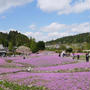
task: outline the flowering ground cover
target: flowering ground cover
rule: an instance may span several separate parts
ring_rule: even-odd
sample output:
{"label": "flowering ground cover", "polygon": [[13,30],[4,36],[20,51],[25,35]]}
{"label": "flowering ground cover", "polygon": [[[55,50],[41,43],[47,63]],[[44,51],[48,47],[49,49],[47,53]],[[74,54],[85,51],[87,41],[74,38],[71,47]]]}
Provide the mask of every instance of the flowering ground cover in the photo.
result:
{"label": "flowering ground cover", "polygon": [[[33,86],[31,85],[37,86],[35,85],[39,86],[43,86],[47,88],[50,88],[50,90],[90,90],[90,72],[84,72],[80,73],[82,72],[74,73],[34,73],[20,72],[21,73],[7,75],[6,78],[4,75],[4,79],[7,78],[9,82],[10,81],[16,82],[18,83],[22,85],[23,85],[23,84],[28,86],[29,85]],[[20,76],[21,75],[23,76]]]}
{"label": "flowering ground cover", "polygon": [[[83,62],[83,60],[74,60],[70,57],[66,57],[62,58],[58,56],[59,55],[53,52],[42,52],[38,54],[32,54],[28,56],[24,56],[27,58],[25,59],[23,59],[23,56],[10,57],[0,58],[0,80],[4,80],[10,82],[12,82],[12,85],[15,84],[14,87],[17,83],[18,84],[20,88],[15,89],[17,90],[20,90],[21,86],[23,85],[29,87],[39,87],[37,88],[33,88],[25,89],[25,88],[21,90],[89,90],[90,90],[90,63]],[[4,89],[7,88],[4,85],[0,85],[1,86],[0,89],[2,90],[6,90]],[[31,66],[32,70],[28,71],[25,69]],[[8,87],[8,90],[15,90],[12,88]],[[80,55],[85,55],[81,53],[80,53]]]}
{"label": "flowering ground cover", "polygon": [[21,70],[22,69],[12,68],[6,68],[0,67],[0,74],[7,73],[16,72]]}
{"label": "flowering ground cover", "polygon": [[[60,64],[70,64],[70,63],[75,63],[76,61],[72,60],[71,58],[60,58],[60,57],[59,58],[57,54],[56,55],[47,55],[46,57],[45,55],[34,58],[29,57],[29,58],[23,59],[23,58],[20,58],[18,59],[17,58],[15,59],[15,56],[14,59],[12,57],[11,60],[13,60],[13,62],[15,62],[15,63],[24,63],[25,64],[26,63],[26,64],[29,64],[35,67],[47,67],[47,66],[55,66],[55,65],[60,65]],[[8,58],[7,59],[8,59]],[[9,59],[10,59],[10,58]]]}
{"label": "flowering ground cover", "polygon": [[74,55],[85,55],[87,53],[74,53]]}
{"label": "flowering ground cover", "polygon": [[84,63],[78,63],[72,64],[60,65],[56,66],[44,67],[34,68],[35,71],[40,71],[38,72],[43,71],[52,71],[65,70],[72,70],[78,68],[76,69],[81,69],[82,67],[82,69],[86,68],[89,69],[90,67],[90,63],[86,63],[82,62]]}
{"label": "flowering ground cover", "polygon": [[4,59],[0,58],[0,65],[6,64],[5,63]]}

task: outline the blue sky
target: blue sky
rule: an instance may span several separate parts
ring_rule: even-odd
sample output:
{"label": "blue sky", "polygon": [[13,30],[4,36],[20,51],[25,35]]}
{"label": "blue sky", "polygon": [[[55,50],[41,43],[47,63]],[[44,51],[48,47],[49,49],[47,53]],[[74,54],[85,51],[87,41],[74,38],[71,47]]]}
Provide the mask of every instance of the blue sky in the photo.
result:
{"label": "blue sky", "polygon": [[17,30],[22,33],[28,36],[28,37],[32,36],[32,37],[36,38],[37,41],[42,40],[46,41],[59,38],[60,37],[76,34],[80,33],[89,32],[90,32],[90,0],[55,0],[12,0],[14,1],[8,0],[0,0],[0,31],[4,32],[8,32],[11,30]]}

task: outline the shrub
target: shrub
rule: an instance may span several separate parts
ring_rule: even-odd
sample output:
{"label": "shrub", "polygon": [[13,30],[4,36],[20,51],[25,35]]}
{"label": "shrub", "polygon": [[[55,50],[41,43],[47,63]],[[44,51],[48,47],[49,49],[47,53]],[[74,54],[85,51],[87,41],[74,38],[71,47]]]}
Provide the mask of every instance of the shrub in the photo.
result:
{"label": "shrub", "polygon": [[[0,86],[4,86],[4,87],[9,89],[7,90],[46,90],[46,88],[42,86],[36,87],[38,86],[33,86],[29,87],[24,85],[21,85],[14,83],[6,81],[0,81]],[[5,90],[2,88],[0,88],[0,90]]]}

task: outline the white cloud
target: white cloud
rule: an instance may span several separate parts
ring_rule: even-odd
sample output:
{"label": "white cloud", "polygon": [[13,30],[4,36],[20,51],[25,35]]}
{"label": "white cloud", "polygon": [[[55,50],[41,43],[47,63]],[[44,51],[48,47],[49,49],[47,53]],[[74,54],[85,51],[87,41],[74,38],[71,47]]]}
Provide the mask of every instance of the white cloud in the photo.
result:
{"label": "white cloud", "polygon": [[74,25],[70,25],[72,26],[69,28],[71,28],[71,32],[75,33],[79,33],[90,32],[90,23],[84,23],[82,24],[81,24],[77,25],[79,24]]}
{"label": "white cloud", "polygon": [[38,0],[38,7],[40,7],[40,9],[44,10],[42,11],[46,11],[50,12],[60,10],[66,7],[68,7],[68,5],[71,0]]}
{"label": "white cloud", "polygon": [[23,34],[27,35],[25,36],[31,37],[36,39],[36,41],[44,40],[43,37],[44,39],[43,33],[39,32],[27,32]]}
{"label": "white cloud", "polygon": [[89,6],[90,0],[85,0],[83,3],[83,0],[80,1],[82,2],[77,3],[73,6],[69,5],[69,7],[65,9],[58,12],[58,14],[61,14],[59,15],[64,14],[75,13],[79,13],[83,12],[87,10],[90,10],[90,4]]}
{"label": "white cloud", "polygon": [[[86,11],[86,10],[90,10],[90,6],[89,3],[90,5],[90,0],[76,0],[75,2],[72,1],[74,0],[38,0],[38,7],[42,10],[46,12],[50,12],[57,11],[59,15],[64,14],[76,13],[80,13]],[[71,5],[72,2],[74,3],[72,4]]]}
{"label": "white cloud", "polygon": [[33,24],[28,27],[32,30],[35,30],[36,29],[36,25]]}
{"label": "white cloud", "polygon": [[33,1],[34,0],[0,0],[0,13],[2,13],[10,8],[23,5],[27,3],[29,3]]}
{"label": "white cloud", "polygon": [[49,25],[44,27],[41,27],[41,30],[47,32],[49,32],[62,30],[67,26],[65,24],[61,24],[54,22]]}
{"label": "white cloud", "polygon": [[70,34],[66,32],[67,33],[63,32],[51,32],[53,33],[48,33],[48,40],[54,40],[61,37],[68,36]]}
{"label": "white cloud", "polygon": [[68,33],[63,33],[55,32],[44,34],[46,33],[40,32],[28,32],[24,33],[26,36],[35,38],[37,42],[38,41],[42,41],[43,39],[43,41],[54,40],[61,37],[69,35]]}
{"label": "white cloud", "polygon": [[73,33],[77,33],[90,32],[90,23],[86,22],[86,23],[79,24],[75,24],[69,25],[56,23],[54,23],[56,22],[52,23],[49,25],[42,27],[41,28],[42,31],[45,32],[58,32],[56,31],[61,32],[68,32],[71,33],[69,32]]}
{"label": "white cloud", "polygon": [[7,30],[0,30],[0,32],[6,33],[10,32]]}
{"label": "white cloud", "polygon": [[[59,15],[64,14],[76,13],[80,13],[87,10],[90,10],[90,6],[89,3],[90,5],[90,0],[75,0],[74,2],[72,1],[74,0],[37,0],[37,4],[40,9],[46,12],[53,12],[54,11],[58,13]],[[23,5],[31,2],[35,0],[0,0],[0,13],[2,13],[10,8]],[[73,2],[73,4],[71,4],[72,2]]]}

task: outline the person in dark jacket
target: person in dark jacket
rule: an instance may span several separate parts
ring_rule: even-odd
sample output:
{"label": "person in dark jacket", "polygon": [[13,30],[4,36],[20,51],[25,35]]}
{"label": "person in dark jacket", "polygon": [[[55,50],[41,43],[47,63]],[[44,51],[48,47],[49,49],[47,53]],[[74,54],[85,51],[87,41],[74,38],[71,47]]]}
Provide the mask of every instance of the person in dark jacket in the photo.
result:
{"label": "person in dark jacket", "polygon": [[86,53],[86,62],[89,62],[89,53]]}
{"label": "person in dark jacket", "polygon": [[23,59],[26,59],[24,55]]}
{"label": "person in dark jacket", "polygon": [[61,53],[59,53],[59,58],[61,55]]}
{"label": "person in dark jacket", "polygon": [[77,55],[77,60],[81,59],[80,58],[80,55]]}

